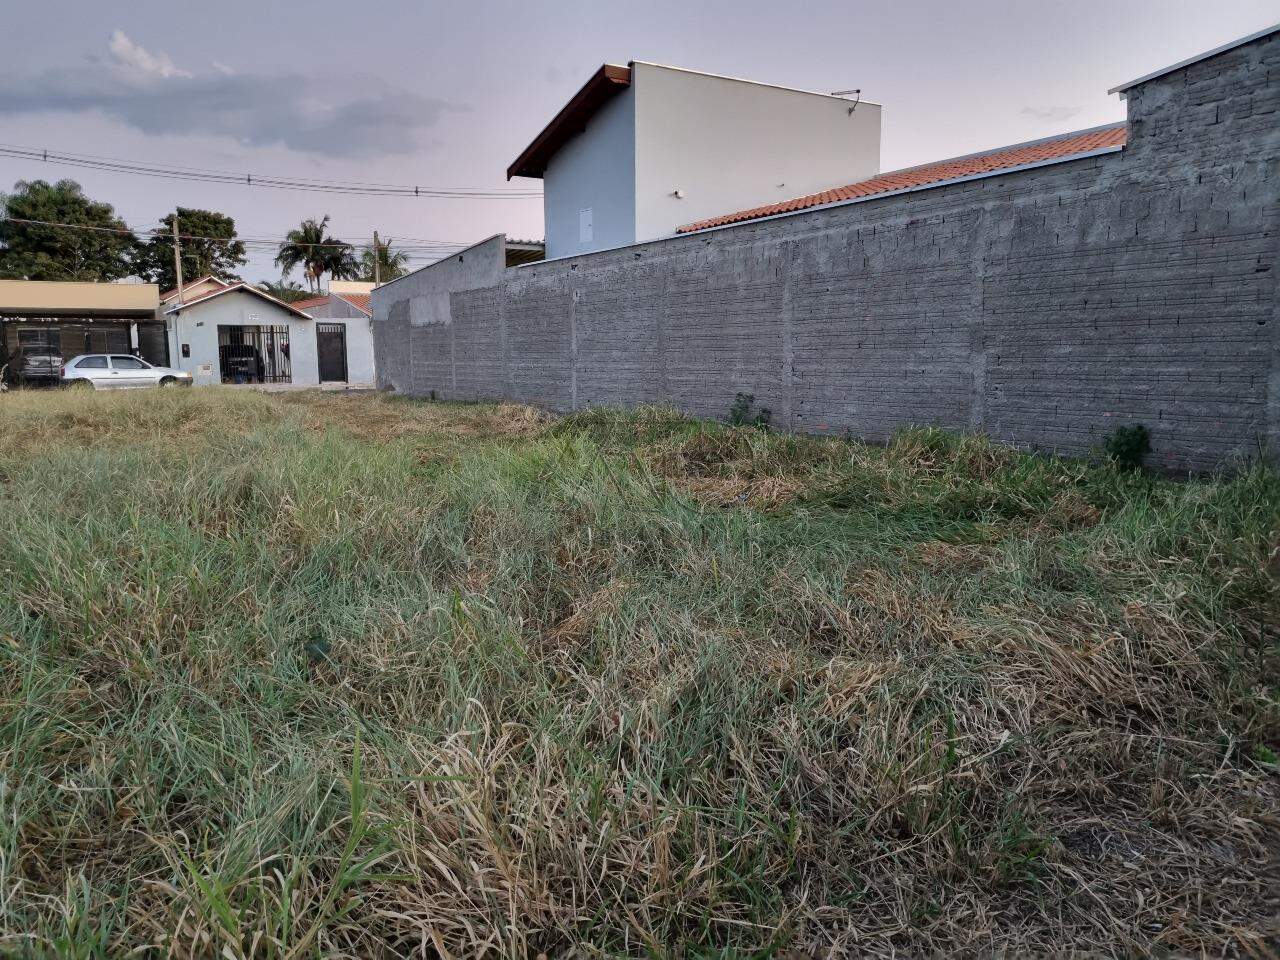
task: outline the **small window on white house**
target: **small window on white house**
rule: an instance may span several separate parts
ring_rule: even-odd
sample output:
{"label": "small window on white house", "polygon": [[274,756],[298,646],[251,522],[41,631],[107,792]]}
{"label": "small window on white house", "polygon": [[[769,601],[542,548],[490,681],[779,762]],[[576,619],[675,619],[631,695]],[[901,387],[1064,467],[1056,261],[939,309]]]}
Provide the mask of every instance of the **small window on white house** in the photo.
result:
{"label": "small window on white house", "polygon": [[593,208],[584,208],[579,211],[579,241],[582,245],[593,241]]}

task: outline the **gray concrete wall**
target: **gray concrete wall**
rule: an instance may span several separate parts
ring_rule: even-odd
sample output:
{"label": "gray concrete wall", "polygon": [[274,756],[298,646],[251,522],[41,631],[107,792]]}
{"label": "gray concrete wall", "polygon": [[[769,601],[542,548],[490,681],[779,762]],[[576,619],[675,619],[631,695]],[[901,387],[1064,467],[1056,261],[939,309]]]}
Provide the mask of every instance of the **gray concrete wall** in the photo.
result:
{"label": "gray concrete wall", "polygon": [[[883,439],[909,423],[985,431],[1016,446],[1085,454],[1116,426],[1139,421],[1151,429],[1156,461],[1172,469],[1209,469],[1255,453],[1263,443],[1280,451],[1280,316],[1277,305],[1280,211],[1280,34],[1274,33],[1129,90],[1129,144],[1120,152],[505,271],[493,253],[420,271],[374,293],[375,337],[381,385],[418,396],[511,398],[565,411],[595,404],[672,403],[691,413],[723,418],[738,391],[753,393],[784,429]],[[425,295],[433,309],[413,307]]]}
{"label": "gray concrete wall", "polygon": [[[502,344],[494,339],[497,325],[486,311],[485,302],[493,302],[506,272],[505,238],[498,234],[443,260],[374,289],[370,298],[374,313],[373,336],[378,388],[426,396],[433,394],[468,399],[500,396],[505,372]],[[488,295],[469,299],[471,292],[488,290]],[[454,298],[459,302],[455,317]]]}
{"label": "gray concrete wall", "polygon": [[367,316],[364,312],[349,302],[338,296],[330,296],[326,301],[315,306],[306,308],[305,312],[314,318],[326,320],[331,319],[359,318]]}

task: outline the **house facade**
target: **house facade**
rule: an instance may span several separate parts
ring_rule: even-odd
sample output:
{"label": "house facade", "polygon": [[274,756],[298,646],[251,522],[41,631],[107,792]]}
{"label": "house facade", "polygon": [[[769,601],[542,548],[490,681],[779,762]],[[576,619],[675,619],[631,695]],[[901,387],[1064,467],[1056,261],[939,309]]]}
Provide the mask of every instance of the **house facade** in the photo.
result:
{"label": "house facade", "polygon": [[253,286],[240,281],[228,283],[209,276],[184,287],[181,299],[176,290],[166,292],[161,308],[168,325],[170,365],[191,373],[195,384],[320,385],[315,319],[295,306],[279,300]]}
{"label": "house facade", "polygon": [[551,259],[617,247],[671,235],[683,224],[770,199],[781,200],[876,174],[879,170],[881,107],[853,96],[816,93],[633,60],[628,66],[606,64],[600,68],[508,168],[508,175],[543,179],[547,258]]}
{"label": "house facade", "polygon": [[282,302],[250,284],[207,276],[184,285],[180,299],[176,289],[161,292],[155,284],[0,280],[0,368],[7,383],[35,386],[57,384],[62,363],[81,353],[133,353],[154,364],[191,372],[195,384],[233,383],[314,386],[331,383],[370,388],[376,383],[368,296],[374,284],[334,281],[328,294],[302,304]]}
{"label": "house facade", "polygon": [[375,284],[355,281],[331,281],[326,295],[294,303],[294,307],[314,318],[317,349],[318,374],[322,383],[345,383],[351,386],[373,387],[376,379],[371,324],[370,294]]}
{"label": "house facade", "polygon": [[8,280],[0,280],[0,367],[7,382],[26,385],[55,384],[63,362],[79,354],[94,352],[136,353],[155,365],[165,365],[168,359],[164,321],[160,313],[159,289],[155,284]]}

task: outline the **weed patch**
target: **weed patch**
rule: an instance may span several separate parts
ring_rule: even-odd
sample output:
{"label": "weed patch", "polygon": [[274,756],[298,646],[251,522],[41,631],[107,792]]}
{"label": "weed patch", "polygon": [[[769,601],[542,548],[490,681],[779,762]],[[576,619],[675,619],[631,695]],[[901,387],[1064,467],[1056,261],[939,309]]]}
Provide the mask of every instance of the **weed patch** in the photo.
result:
{"label": "weed patch", "polygon": [[907,430],[882,447],[693,420],[668,409],[591,410],[556,419],[517,405],[424,403],[382,396],[202,390],[116,394],[7,393],[0,405],[0,952],[41,956],[558,956],[1265,954],[1274,930],[1280,746],[1279,477],[1269,468],[1179,483],[1123,468],[1021,454],[979,437]]}

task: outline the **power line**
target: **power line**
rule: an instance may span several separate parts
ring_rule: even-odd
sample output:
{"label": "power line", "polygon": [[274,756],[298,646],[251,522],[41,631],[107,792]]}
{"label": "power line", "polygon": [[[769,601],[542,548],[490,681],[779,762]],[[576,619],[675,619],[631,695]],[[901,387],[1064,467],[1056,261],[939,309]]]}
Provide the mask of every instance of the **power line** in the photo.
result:
{"label": "power line", "polygon": [[[368,243],[354,242],[316,243],[297,243],[287,238],[271,238],[211,237],[183,234],[178,234],[179,240],[184,240],[220,243],[239,243],[254,247],[278,247],[285,243],[308,248],[343,248],[372,249],[372,239]],[[164,240],[170,239],[157,228],[146,230],[126,226],[118,228],[35,220],[13,217],[2,217],[0,222],[10,222],[31,226],[66,229],[131,236],[141,241],[155,237]],[[429,240],[413,244],[402,244],[396,247],[401,250],[445,250],[460,249],[471,245],[467,243]],[[393,241],[382,241],[382,247],[386,247]]]}
{"label": "power line", "polygon": [[[130,227],[116,228],[9,217],[0,217],[0,224],[11,222],[29,226],[66,229],[117,235],[128,235],[141,242],[155,237],[170,242],[172,238],[157,228],[145,231]],[[437,262],[470,245],[466,243],[437,241],[426,241],[417,245],[396,245],[396,251],[404,254],[409,262],[427,264]],[[253,239],[209,237],[179,233],[178,241],[199,241],[226,244],[240,242],[246,244],[246,252],[256,254],[274,254],[282,244],[289,241],[265,238]],[[340,243],[326,244],[300,243],[295,245],[309,249],[347,247],[359,251],[370,251],[374,246],[370,243]],[[380,241],[384,249],[390,247],[390,241]]]}
{"label": "power line", "polygon": [[541,192],[519,189],[471,188],[441,188],[348,181],[326,181],[309,178],[271,176],[170,166],[150,166],[127,160],[89,155],[60,153],[37,148],[0,145],[0,155],[23,159],[125,173],[165,178],[295,190],[361,195],[467,198],[474,199],[521,199],[541,196]]}
{"label": "power line", "polygon": [[541,197],[541,191],[522,189],[452,187],[448,188],[352,181],[328,181],[303,177],[263,175],[168,165],[149,165],[126,159],[54,152],[46,149],[0,144],[0,156],[142,176],[276,189],[348,195],[464,199],[531,199]]}

